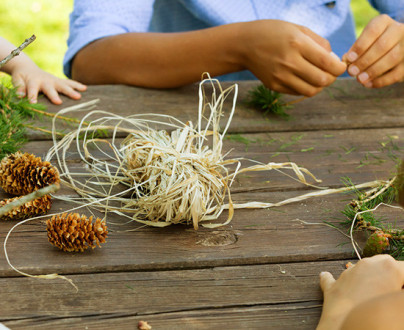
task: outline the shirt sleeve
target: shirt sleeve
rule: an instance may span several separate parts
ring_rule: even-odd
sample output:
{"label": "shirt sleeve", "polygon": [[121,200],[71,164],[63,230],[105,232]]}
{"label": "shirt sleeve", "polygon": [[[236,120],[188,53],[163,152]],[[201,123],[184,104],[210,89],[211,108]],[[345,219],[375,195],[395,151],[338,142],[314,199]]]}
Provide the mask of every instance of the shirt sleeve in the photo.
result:
{"label": "shirt sleeve", "polygon": [[393,18],[394,19],[400,22],[404,22],[404,0],[368,0],[371,5],[382,14],[386,14]]}
{"label": "shirt sleeve", "polygon": [[153,1],[149,0],[75,0],[73,10],[70,17],[68,48],[63,61],[63,67],[65,75],[71,78],[71,63],[74,57],[81,48],[98,39],[109,36],[130,32],[147,32],[149,28],[152,13]]}

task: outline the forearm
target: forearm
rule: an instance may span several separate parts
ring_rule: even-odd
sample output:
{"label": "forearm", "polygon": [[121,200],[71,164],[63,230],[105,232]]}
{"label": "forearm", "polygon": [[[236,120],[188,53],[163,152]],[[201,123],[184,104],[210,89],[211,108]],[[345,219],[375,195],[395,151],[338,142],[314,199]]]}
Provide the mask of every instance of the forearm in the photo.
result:
{"label": "forearm", "polygon": [[[0,70],[9,74],[12,74],[16,67],[23,67],[27,66],[28,67],[36,66],[36,64],[29,58],[30,57],[22,52],[17,56],[15,57],[9,62],[0,69]],[[0,38],[0,60],[1,60],[8,56],[13,50],[17,48],[12,43],[5,39],[1,37]]]}
{"label": "forearm", "polygon": [[343,323],[341,330],[351,330],[360,329],[375,330],[388,328],[389,329],[402,329],[404,324],[404,316],[403,312],[404,308],[404,291],[402,290],[399,292],[394,292],[386,294],[365,302],[359,305],[350,312]]}
{"label": "forearm", "polygon": [[240,31],[243,23],[236,23],[202,30],[180,33],[128,33],[104,38],[91,43],[80,51],[73,60],[72,71],[72,78],[88,84],[118,83],[155,88],[163,88],[176,87],[200,80],[202,72],[208,72],[213,76],[239,71],[245,69],[242,64],[240,39]]}
{"label": "forearm", "polygon": [[[15,69],[15,68],[20,67],[18,68],[25,67],[35,67],[36,65],[25,53],[21,52],[18,56],[15,57],[0,69],[0,70],[9,74],[12,74]],[[18,48],[4,38],[0,37],[0,60],[1,60],[8,56],[13,50]]]}

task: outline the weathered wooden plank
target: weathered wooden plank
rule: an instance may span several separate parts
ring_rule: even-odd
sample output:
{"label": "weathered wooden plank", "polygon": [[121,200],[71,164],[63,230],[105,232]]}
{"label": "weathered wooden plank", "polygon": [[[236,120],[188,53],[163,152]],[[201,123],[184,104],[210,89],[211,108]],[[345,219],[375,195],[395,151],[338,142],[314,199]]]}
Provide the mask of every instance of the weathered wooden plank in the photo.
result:
{"label": "weathered wooden plank", "polygon": [[[159,229],[131,224],[127,226],[110,225],[111,232],[104,248],[77,254],[64,253],[51,246],[47,240],[43,221],[34,221],[17,228],[10,237],[7,250],[13,265],[28,273],[40,274],[57,272],[72,277],[81,290],[77,295],[66,282],[22,278],[8,266],[4,258],[0,258],[0,321],[13,328],[62,328],[84,326],[91,328],[134,328],[139,319],[151,322],[154,329],[254,328],[313,329],[320,314],[321,294],[318,287],[318,272],[331,269],[337,276],[343,269],[345,261],[353,256],[349,240],[336,230],[324,225],[323,221],[338,223],[344,219],[340,212],[351,196],[334,195],[267,210],[237,210],[230,225],[215,230],[201,229],[197,231],[183,225]],[[385,179],[389,177],[396,158],[402,158],[403,125],[402,107],[403,83],[379,90],[367,90],[352,80],[340,80],[315,97],[298,103],[292,111],[293,119],[288,121],[266,115],[245,105],[246,93],[258,82],[241,82],[237,109],[230,131],[235,133],[225,141],[225,151],[233,148],[232,157],[244,157],[265,162],[293,161],[307,168],[324,181],[322,185],[337,186],[341,176],[348,175],[357,183],[378,178]],[[197,85],[171,90],[151,90],[122,86],[91,86],[82,101],[101,98],[98,108],[126,116],[136,113],[163,113],[172,115],[184,121],[196,119],[198,102]],[[275,172],[240,175],[232,188],[234,201],[238,203],[252,201],[275,202],[310,191],[307,187],[294,182]],[[25,149],[42,156],[50,146],[49,140],[28,144]],[[0,247],[8,232],[15,222],[1,222],[0,227]],[[68,210],[72,205],[56,200],[52,211]],[[383,208],[380,213],[394,221],[398,217],[395,210]],[[69,162],[79,168],[76,157],[71,154]],[[64,106],[79,103],[66,99]],[[62,107],[50,106],[50,111],[56,112]],[[28,136],[36,140],[42,137],[33,133]],[[394,225],[404,227],[404,221],[400,220]],[[364,235],[360,234],[356,237],[363,244]],[[60,194],[73,194],[69,190],[63,189]],[[86,110],[74,114],[82,118]],[[119,222],[119,218],[113,217],[108,221]],[[218,221],[227,220],[224,213]]]}
{"label": "weathered wooden plank", "polygon": [[[277,329],[306,329],[310,330],[316,328],[321,310],[321,306],[312,303],[304,304],[298,304],[292,303],[285,305],[280,305],[264,307],[259,307],[227,309],[214,309],[207,312],[189,313],[182,313],[182,315],[175,315],[174,318],[170,318],[171,315],[154,316],[148,317],[149,323],[159,329],[178,329],[182,328],[193,329]],[[141,318],[137,317],[131,319],[136,321],[128,324],[136,324]],[[123,324],[122,328],[126,327]]]}
{"label": "weathered wooden plank", "polygon": [[[237,210],[233,222],[228,226],[216,231],[187,229],[182,226],[165,229],[139,229],[133,233],[112,233],[104,249],[81,255],[66,255],[55,250],[50,247],[43,232],[44,228],[35,223],[25,225],[16,231],[28,229],[29,233],[13,234],[9,243],[10,254],[18,265],[28,271],[67,272],[106,271],[115,267],[122,270],[187,267],[226,265],[245,263],[280,262],[290,260],[313,260],[317,258],[328,259],[351,256],[351,245],[337,246],[348,240],[334,229],[321,226],[303,226],[294,220],[299,219],[312,222],[334,219],[339,222],[344,219],[340,212],[352,196],[337,195],[294,204],[271,210]],[[391,176],[394,163],[392,155],[400,158],[403,133],[398,129],[372,129],[353,132],[347,130],[335,131],[305,132],[302,138],[293,140],[294,133],[271,133],[272,143],[261,143],[267,138],[266,134],[247,134],[242,136],[250,141],[248,146],[239,139],[225,140],[225,150],[234,149],[232,156],[249,158],[261,161],[294,161],[310,170],[323,181],[322,186],[341,186],[341,176],[350,176],[356,184],[375,179],[386,179]],[[241,174],[232,186],[233,202],[240,203],[250,201],[275,202],[307,192],[309,188],[286,177],[276,171]],[[50,141],[36,141],[26,145],[25,150],[39,154],[50,147]],[[66,211],[74,206],[56,200],[52,211]],[[0,230],[2,239],[14,223],[0,223]],[[2,276],[14,274],[2,259],[0,266]],[[77,156],[70,154],[73,169],[82,171],[84,167],[76,162]],[[369,152],[380,159],[368,157],[369,164],[359,167]],[[86,269],[78,266],[77,262],[90,263],[93,268]],[[394,210],[383,209],[387,216],[394,220]],[[285,144],[282,154],[272,158],[268,156],[277,152]],[[206,241],[215,242],[210,248],[197,243]],[[73,195],[74,191],[63,188],[60,193]],[[123,228],[110,225],[113,230],[125,230],[129,227]],[[313,145],[313,150],[302,152],[300,151]],[[222,223],[226,220],[226,213],[219,218]],[[217,245],[221,246],[221,253],[217,255]],[[333,153],[325,154],[329,149],[337,150]]]}
{"label": "weathered wooden plank", "polygon": [[[48,273],[77,274],[99,272],[170,269],[194,268],[251,264],[345,259],[353,256],[353,250],[349,239],[333,228],[324,225],[323,220],[338,224],[345,219],[341,212],[349,198],[345,195],[336,195],[288,205],[274,209],[260,210],[252,209],[236,210],[232,222],[227,226],[213,230],[201,228],[196,232],[191,226],[178,225],[165,228],[153,228],[136,225],[121,226],[110,224],[110,233],[106,243],[101,249],[89,250],[83,253],[65,253],[50,245],[47,241],[45,227],[42,221],[34,221],[18,228],[11,234],[7,246],[8,253],[13,265],[24,272],[39,274]],[[295,190],[290,192],[251,193],[237,194],[234,198],[235,202],[244,202],[260,200],[266,198],[271,201],[278,201],[297,195]],[[2,257],[0,261],[0,277],[17,275]],[[392,221],[400,218],[399,211],[384,207],[381,214]],[[0,227],[0,241],[1,247],[7,233],[15,222],[3,222]],[[66,205],[56,201],[52,210],[66,210]],[[120,220],[111,216],[107,221],[116,223]],[[404,221],[400,220],[393,225],[404,227]],[[364,236],[362,232],[357,237],[362,245]],[[227,215],[223,214],[218,221],[225,222]],[[317,224],[305,224],[304,221]]]}
{"label": "weathered wooden plank", "polygon": [[78,294],[67,282],[59,280],[42,280],[26,278],[8,278],[0,279],[1,292],[0,309],[0,320],[13,329],[23,327],[60,328],[76,326],[87,326],[91,329],[114,324],[114,328],[123,328],[128,325],[135,325],[140,320],[150,321],[154,329],[173,329],[177,326],[189,329],[204,329],[227,324],[232,328],[264,328],[270,326],[278,326],[282,329],[293,328],[312,328],[318,321],[322,296],[318,282],[318,274],[326,269],[337,276],[344,270],[345,261],[300,263],[228,267],[223,267],[208,269],[152,272],[110,273],[69,276],[79,288]]}
{"label": "weathered wooden plank", "polygon": [[[246,98],[249,91],[258,82],[239,82],[239,95],[236,113],[229,131],[233,132],[309,131],[323,129],[402,127],[404,123],[402,95],[404,84],[398,84],[381,89],[368,89],[361,87],[354,79],[341,79],[314,97],[295,104],[294,109],[289,111],[294,117],[290,120],[286,121],[275,116],[265,114],[246,105]],[[116,114],[125,116],[142,113],[159,113],[171,115],[185,122],[190,120],[196,123],[198,102],[198,84],[176,89],[164,90],[156,90],[117,85],[90,86],[80,102],[64,99],[64,107],[100,98],[97,108]],[[44,100],[50,112],[58,112],[62,107],[49,104],[48,100]],[[30,132],[30,139],[48,138],[50,137],[36,132]],[[50,128],[50,121],[40,121],[37,126]],[[81,118],[88,112],[82,110],[71,115]],[[284,98],[291,101],[290,97]],[[229,82],[223,85],[228,86]]]}
{"label": "weathered wooden plank", "polygon": [[[350,130],[342,128],[338,130],[300,131],[288,132],[244,133],[227,134],[224,140],[223,152],[231,151],[230,156],[251,158],[257,154],[272,160],[276,161],[278,157],[277,154],[288,154],[295,153],[307,156],[317,153],[322,154],[324,157],[336,154],[349,159],[349,155],[357,153],[376,152],[384,154],[397,151],[397,147],[403,149],[403,144],[404,134],[402,128],[382,128],[370,129],[372,128]],[[40,156],[44,156],[53,143],[47,139],[42,141],[32,141],[24,145],[23,149],[34,153]],[[97,157],[102,155],[96,148],[92,148],[89,144],[90,149]],[[76,152],[75,143],[73,143],[70,148],[72,152]],[[77,159],[72,155],[68,154],[67,159]],[[124,139],[117,139],[115,144],[119,144]],[[108,148],[104,148],[106,152]],[[249,156],[251,152],[253,156]]]}
{"label": "weathered wooden plank", "polygon": [[199,330],[206,329],[242,329],[283,330],[295,329],[310,330],[315,329],[318,322],[321,311],[321,306],[316,303],[298,304],[294,303],[282,305],[238,308],[216,308],[206,311],[197,311],[174,313],[158,314],[160,315],[133,316],[129,313],[111,313],[98,315],[94,312],[89,315],[84,315],[66,318],[58,316],[49,316],[35,317],[23,319],[9,320],[5,323],[12,329],[70,329],[74,328],[94,330],[103,329],[137,329],[138,322],[146,320],[153,329],[173,330],[182,329]]}

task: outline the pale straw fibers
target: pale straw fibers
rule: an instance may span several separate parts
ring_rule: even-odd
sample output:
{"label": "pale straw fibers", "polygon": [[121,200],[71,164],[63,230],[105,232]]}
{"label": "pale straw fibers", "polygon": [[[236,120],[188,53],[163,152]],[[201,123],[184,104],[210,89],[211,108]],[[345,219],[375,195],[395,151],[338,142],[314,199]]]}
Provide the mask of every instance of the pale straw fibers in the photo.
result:
{"label": "pale straw fibers", "polygon": [[[241,159],[234,159],[223,155],[223,141],[235,111],[238,86],[234,85],[223,90],[218,81],[209,77],[200,83],[199,91],[198,121],[196,127],[190,122],[184,123],[171,116],[159,114],[138,114],[127,117],[123,117],[99,110],[92,110],[83,118],[78,128],[64,136],[60,141],[56,139],[55,117],[53,123],[53,146],[49,151],[45,159],[59,165],[62,182],[75,190],[81,197],[63,197],[68,201],[84,204],[90,204],[105,213],[106,221],[111,212],[151,226],[163,227],[172,224],[183,223],[192,224],[196,230],[200,223],[217,219],[224,210],[228,210],[227,220],[222,223],[204,223],[203,226],[211,228],[226,224],[230,221],[236,208],[265,208],[282,205],[315,196],[341,191],[346,189],[333,189],[317,191],[277,203],[257,202],[242,204],[233,203],[230,190],[231,184],[237,175],[244,172],[277,170],[286,169],[291,170],[302,183],[308,184],[304,175],[310,176],[314,181],[319,182],[308,170],[290,162],[284,163],[256,163],[249,167],[241,168]],[[86,166],[87,172],[72,169],[72,163],[66,159],[73,153],[77,153],[82,163]],[[58,114],[70,113],[88,107],[95,107],[96,100],[82,105],[61,110]],[[225,111],[224,106],[225,99],[232,97],[230,110]],[[224,129],[219,128],[219,122],[222,117],[227,118]],[[109,131],[110,138],[100,137],[99,131]],[[118,142],[117,134],[128,134],[122,142]],[[207,85],[212,90],[208,99],[206,89]]]}

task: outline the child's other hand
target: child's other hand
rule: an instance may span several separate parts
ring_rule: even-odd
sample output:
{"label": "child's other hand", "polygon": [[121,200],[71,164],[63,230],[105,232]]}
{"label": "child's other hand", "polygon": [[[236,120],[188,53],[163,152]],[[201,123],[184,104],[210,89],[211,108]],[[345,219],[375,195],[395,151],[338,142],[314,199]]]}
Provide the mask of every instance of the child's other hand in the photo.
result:
{"label": "child's other hand", "polygon": [[324,301],[322,315],[317,330],[328,329],[326,330],[339,329],[344,320],[352,309],[361,304],[374,298],[387,294],[401,291],[404,283],[404,262],[394,260],[394,258],[388,255],[377,255],[370,258],[365,258],[361,260],[355,265],[345,270],[337,280],[328,272],[322,272],[320,275],[320,285],[324,295]]}
{"label": "child's other hand", "polygon": [[59,78],[42,70],[36,66],[29,65],[24,67],[19,66],[12,73],[12,79],[13,83],[17,88],[17,93],[22,97],[27,96],[31,103],[36,103],[38,95],[41,92],[47,96],[51,102],[58,105],[62,103],[59,93],[63,94],[73,99],[77,100],[81,98],[81,95],[78,91],[82,92],[86,90],[86,86],[73,80]]}
{"label": "child's other hand", "polygon": [[348,69],[348,73],[352,76],[356,77],[358,81],[366,87],[384,87],[404,80],[404,24],[398,22],[386,15],[380,15],[369,22],[358,39],[347,53],[342,58],[350,63]]}

